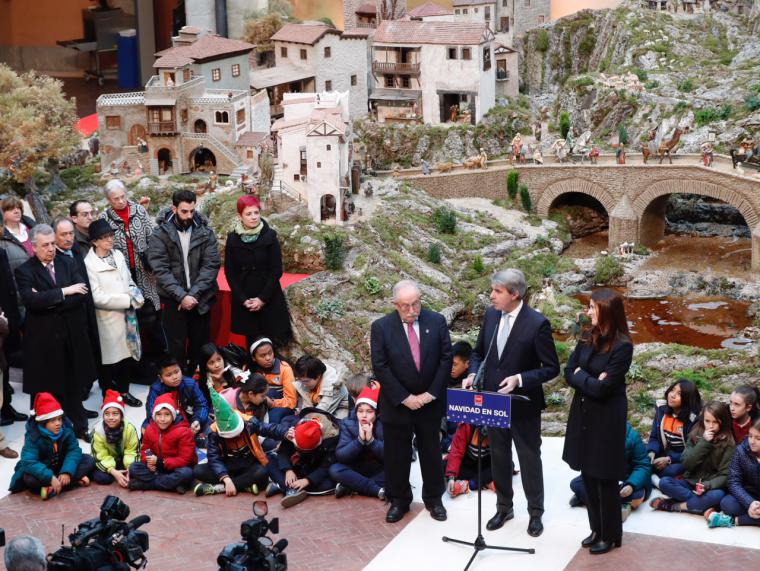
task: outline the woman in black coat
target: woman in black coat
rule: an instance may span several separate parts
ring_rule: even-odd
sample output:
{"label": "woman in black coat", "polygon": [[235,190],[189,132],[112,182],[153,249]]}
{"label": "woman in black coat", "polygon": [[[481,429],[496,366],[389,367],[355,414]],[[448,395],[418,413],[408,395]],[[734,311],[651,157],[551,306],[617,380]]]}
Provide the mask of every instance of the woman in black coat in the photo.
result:
{"label": "woman in black coat", "polygon": [[584,333],[569,359],[564,372],[567,383],[575,389],[567,426],[563,458],[573,470],[580,470],[589,496],[588,512],[591,534],[581,543],[594,554],[606,553],[614,546],[619,547],[622,542],[622,524],[619,482],[627,476],[625,449],[627,410],[625,379],[632,360],[633,346],[628,329],[622,297],[611,289],[600,289],[592,294],[588,311],[592,324],[590,329]]}
{"label": "woman in black coat", "polygon": [[248,347],[257,336],[265,336],[271,339],[276,347],[281,347],[290,341],[292,333],[289,311],[279,281],[283,271],[280,245],[276,233],[260,216],[260,203],[256,197],[246,195],[237,200],[237,208],[240,219],[232,232],[228,234],[225,250],[225,274],[232,294],[231,315],[231,331],[245,336]]}

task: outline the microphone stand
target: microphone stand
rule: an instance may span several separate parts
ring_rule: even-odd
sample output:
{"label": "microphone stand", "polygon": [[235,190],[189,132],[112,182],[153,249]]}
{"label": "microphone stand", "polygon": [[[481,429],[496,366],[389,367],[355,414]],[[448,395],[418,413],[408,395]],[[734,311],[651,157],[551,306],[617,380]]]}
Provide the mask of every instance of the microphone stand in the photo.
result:
{"label": "microphone stand", "polygon": [[[520,552],[534,554],[536,549],[488,545],[485,541],[482,532],[482,438],[484,425],[480,424],[476,428],[478,432],[477,443],[477,497],[478,511],[477,536],[474,541],[467,541],[451,538],[447,536],[442,537],[443,542],[465,545],[473,547],[474,551],[463,571],[468,571],[479,552],[489,549]],[[482,392],[483,388],[485,371],[486,364],[499,328],[498,323],[492,336],[486,354],[477,371],[472,387],[477,392]]]}

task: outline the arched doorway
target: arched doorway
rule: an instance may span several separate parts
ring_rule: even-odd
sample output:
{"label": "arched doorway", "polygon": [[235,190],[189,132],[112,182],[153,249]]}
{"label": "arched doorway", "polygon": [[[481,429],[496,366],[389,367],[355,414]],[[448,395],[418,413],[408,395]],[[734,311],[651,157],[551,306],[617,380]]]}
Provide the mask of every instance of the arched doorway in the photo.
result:
{"label": "arched doorway", "polygon": [[159,170],[160,175],[173,173],[173,169],[172,154],[170,148],[160,148],[157,153],[157,158]]}
{"label": "arched doorway", "polygon": [[190,153],[189,160],[191,173],[198,171],[203,172],[207,172],[212,170],[216,171],[216,159],[214,153],[205,147],[198,147]]}
{"label": "arched doorway", "polygon": [[207,126],[205,121],[201,119],[197,119],[194,124],[194,132],[197,133],[206,133],[207,131]]}
{"label": "arched doorway", "polygon": [[138,145],[140,139],[147,140],[147,132],[145,126],[138,124],[134,124],[130,129],[128,135],[128,143],[130,146],[134,146]]}
{"label": "arched doorway", "polygon": [[336,202],[335,197],[331,194],[323,195],[320,201],[320,221],[335,220],[336,214]]}
{"label": "arched doorway", "polygon": [[577,238],[609,229],[609,215],[602,203],[591,195],[578,192],[569,192],[556,197],[549,207],[549,216],[561,216],[566,222],[573,238]]}

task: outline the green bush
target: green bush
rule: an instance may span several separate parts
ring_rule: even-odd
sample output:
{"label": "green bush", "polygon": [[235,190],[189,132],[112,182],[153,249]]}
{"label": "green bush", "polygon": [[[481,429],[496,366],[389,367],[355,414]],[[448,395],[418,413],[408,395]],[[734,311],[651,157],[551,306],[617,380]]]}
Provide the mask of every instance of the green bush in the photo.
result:
{"label": "green bush", "polygon": [[682,92],[687,93],[691,93],[694,89],[694,82],[690,79],[686,79],[681,81],[677,85],[677,89]]}
{"label": "green bush", "polygon": [[433,220],[439,232],[446,234],[456,234],[456,226],[457,220],[455,212],[445,207],[438,207],[433,214]]}
{"label": "green bush", "polygon": [[382,290],[382,285],[379,279],[373,276],[370,276],[365,279],[364,283],[364,287],[368,294],[373,295],[373,296],[379,294]]}
{"label": "green bush", "polygon": [[627,145],[629,141],[629,138],[626,126],[624,124],[620,124],[618,128],[618,132],[619,142],[623,145]]}
{"label": "green bush", "polygon": [[480,255],[476,255],[473,261],[472,266],[473,270],[478,274],[482,275],[485,271],[485,263]]}
{"label": "green bush", "polygon": [[653,89],[659,86],[659,82],[656,80],[648,80],[644,85],[645,88],[649,90]]}
{"label": "green bush", "polygon": [[507,189],[509,197],[513,200],[516,196],[518,191],[519,171],[513,170],[508,173],[507,178]]}
{"label": "green bush", "polygon": [[587,57],[591,55],[594,49],[596,41],[592,31],[591,31],[585,35],[579,44],[578,49],[579,55]]}
{"label": "green bush", "polygon": [[532,211],[532,203],[530,194],[527,186],[521,185],[519,189],[521,202],[524,210],[529,213]]}
{"label": "green bush", "polygon": [[745,99],[745,106],[748,110],[753,112],[760,109],[760,96],[750,96]]}
{"label": "green bush", "polygon": [[701,127],[710,123],[717,121],[719,118],[719,112],[714,109],[699,109],[694,112],[695,122],[698,127]]}
{"label": "green bush", "polygon": [[594,84],[594,80],[592,77],[588,76],[581,76],[576,79],[575,79],[574,83],[575,87],[583,87],[587,86],[592,85]]}
{"label": "green bush", "polygon": [[760,93],[760,83],[756,83],[752,85],[749,87],[750,91],[757,93]]}
{"label": "green bush", "polygon": [[565,139],[570,129],[571,125],[569,114],[566,112],[562,112],[560,116],[560,133],[562,138]]}
{"label": "green bush", "polygon": [[595,283],[600,284],[608,284],[613,280],[623,275],[624,271],[622,266],[618,260],[612,256],[608,255],[606,256],[602,256],[597,259],[595,267]]}
{"label": "green bush", "polygon": [[636,71],[635,69],[635,74],[641,82],[644,82],[648,80],[648,74],[646,70],[641,69],[637,69]]}
{"label": "green bush", "polygon": [[635,410],[641,413],[650,413],[655,408],[656,402],[655,397],[648,392],[643,391],[633,394],[632,399]]}
{"label": "green bush", "polygon": [[321,321],[340,318],[344,316],[346,311],[345,303],[341,300],[336,298],[332,298],[328,299],[324,299],[318,302],[314,308],[317,316]]}
{"label": "green bush", "polygon": [[547,30],[542,29],[537,32],[535,44],[535,49],[540,52],[543,53],[547,51],[549,47],[549,36]]}
{"label": "green bush", "polygon": [[428,260],[432,263],[437,264],[441,264],[441,247],[437,244],[434,243],[429,245],[427,256]]}
{"label": "green bush", "polygon": [[337,233],[328,233],[323,236],[323,248],[325,259],[325,264],[328,270],[338,270],[342,269],[347,254],[344,242],[344,236]]}
{"label": "green bush", "polygon": [[650,251],[647,247],[642,244],[635,244],[634,248],[633,249],[633,253],[639,255],[649,255]]}

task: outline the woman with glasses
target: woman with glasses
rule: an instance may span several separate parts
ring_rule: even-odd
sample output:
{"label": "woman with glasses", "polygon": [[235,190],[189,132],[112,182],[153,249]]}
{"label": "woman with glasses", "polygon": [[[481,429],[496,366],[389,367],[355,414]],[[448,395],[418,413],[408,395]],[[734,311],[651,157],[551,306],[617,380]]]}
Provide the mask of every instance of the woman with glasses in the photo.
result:
{"label": "woman with glasses", "polygon": [[114,248],[114,231],[105,219],[97,219],[89,226],[89,234],[92,246],[84,261],[90,282],[95,308],[101,352],[101,389],[104,394],[109,389],[117,391],[122,397],[125,404],[134,407],[139,407],[143,404],[128,392],[134,365],[141,359],[140,337],[137,322],[136,311],[144,302],[143,295],[134,283],[123,254]]}

